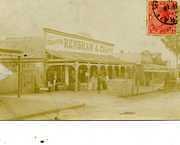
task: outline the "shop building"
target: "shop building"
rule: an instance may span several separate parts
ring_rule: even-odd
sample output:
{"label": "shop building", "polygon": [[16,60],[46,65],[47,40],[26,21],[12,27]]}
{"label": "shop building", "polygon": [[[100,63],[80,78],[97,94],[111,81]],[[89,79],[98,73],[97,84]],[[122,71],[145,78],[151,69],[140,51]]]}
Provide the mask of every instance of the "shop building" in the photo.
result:
{"label": "shop building", "polygon": [[[18,90],[18,82],[17,84],[18,78],[18,68],[20,65],[20,85],[21,93],[31,93],[36,92],[42,85],[43,87],[43,72],[42,72],[44,68],[44,39],[40,37],[11,37],[0,41],[0,47],[3,47],[3,50],[7,52],[8,50],[8,55],[4,53],[0,56],[0,64],[2,64],[10,70],[12,71],[12,75],[11,75],[5,79],[0,81],[0,82],[5,85],[0,86],[0,93],[16,93]],[[13,53],[15,52],[21,52],[20,59],[19,61],[18,57]]]}
{"label": "shop building", "polygon": [[116,78],[120,78],[125,76],[125,69],[127,66],[132,67],[133,65],[122,61],[120,58],[113,55],[114,51],[114,44],[102,41],[97,40],[79,35],[66,33],[52,29],[44,28],[44,32],[46,43],[45,49],[46,57],[45,69],[46,75],[46,82],[48,86],[55,86],[51,89],[57,90],[62,89],[79,91],[77,90],[94,90],[98,88],[97,84],[98,79],[105,81]]}
{"label": "shop building", "polygon": [[0,48],[0,93],[13,93],[17,92],[20,82],[18,78],[19,78],[20,66],[18,64],[19,57],[21,56],[22,52],[20,51],[8,48]]}

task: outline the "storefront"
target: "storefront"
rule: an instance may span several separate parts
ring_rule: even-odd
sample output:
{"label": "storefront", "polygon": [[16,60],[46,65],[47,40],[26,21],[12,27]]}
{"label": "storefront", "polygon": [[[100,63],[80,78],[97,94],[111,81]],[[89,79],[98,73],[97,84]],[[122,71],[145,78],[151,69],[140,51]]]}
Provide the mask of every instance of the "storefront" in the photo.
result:
{"label": "storefront", "polygon": [[[0,94],[14,93],[18,93],[18,96],[21,96],[21,94],[26,93],[31,93],[38,92],[39,88],[43,85],[43,77],[44,63],[43,59],[37,58],[39,59],[33,58],[28,58],[24,57],[23,52],[15,49],[0,49],[0,66],[7,72],[0,72],[0,75],[3,75],[3,79],[0,79]],[[2,78],[1,76],[0,77],[1,78]]]}
{"label": "storefront", "polygon": [[45,28],[44,30],[46,41],[46,49],[45,47],[46,55],[46,59],[47,59],[45,68],[46,72],[46,82],[49,87],[53,90],[63,90],[61,89],[70,90],[76,90],[74,91],[83,90],[94,90],[98,88],[98,80],[101,80],[101,84],[100,89],[105,89],[106,87],[105,82],[109,79],[114,79],[118,78],[125,77],[126,70],[127,66],[132,67],[133,65],[122,61],[121,59],[113,56],[114,44],[89,38],[83,36],[72,34],[61,32],[53,29]]}
{"label": "storefront", "polygon": [[10,38],[4,38],[6,39],[0,41],[0,46],[4,49],[0,50],[0,62],[12,72],[12,75],[10,75],[6,79],[5,78],[1,84],[5,84],[5,85],[0,86],[0,92],[5,93],[13,93],[17,92],[18,88],[18,84],[17,82],[19,79],[20,89],[21,93],[31,93],[38,92],[39,88],[43,87],[44,81],[44,51],[44,41],[43,37],[14,37]]}

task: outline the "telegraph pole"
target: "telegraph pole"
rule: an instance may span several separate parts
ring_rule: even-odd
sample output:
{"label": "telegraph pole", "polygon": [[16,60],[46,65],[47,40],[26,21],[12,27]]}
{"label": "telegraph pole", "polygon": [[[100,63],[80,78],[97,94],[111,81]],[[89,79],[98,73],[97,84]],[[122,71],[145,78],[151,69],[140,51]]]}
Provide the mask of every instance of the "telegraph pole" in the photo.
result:
{"label": "telegraph pole", "polygon": [[21,56],[18,56],[17,67],[18,83],[17,97],[20,98],[21,96]]}

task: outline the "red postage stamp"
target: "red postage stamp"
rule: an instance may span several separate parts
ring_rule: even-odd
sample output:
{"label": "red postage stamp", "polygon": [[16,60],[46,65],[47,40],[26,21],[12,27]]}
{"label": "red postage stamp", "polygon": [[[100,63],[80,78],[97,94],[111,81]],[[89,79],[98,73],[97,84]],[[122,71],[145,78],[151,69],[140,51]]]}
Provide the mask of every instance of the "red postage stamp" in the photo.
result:
{"label": "red postage stamp", "polygon": [[176,1],[168,0],[169,1],[162,0],[164,1],[156,0],[148,0],[148,5],[147,12],[148,10],[147,16],[147,20],[148,34],[155,35],[161,35],[176,34],[177,14],[176,16],[177,8],[177,3]]}

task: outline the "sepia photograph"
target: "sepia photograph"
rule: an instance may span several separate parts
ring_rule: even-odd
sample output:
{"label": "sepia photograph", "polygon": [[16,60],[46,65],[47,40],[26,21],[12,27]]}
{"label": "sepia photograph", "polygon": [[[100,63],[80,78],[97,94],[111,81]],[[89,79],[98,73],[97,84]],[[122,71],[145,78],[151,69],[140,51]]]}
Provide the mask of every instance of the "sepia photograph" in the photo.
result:
{"label": "sepia photograph", "polygon": [[27,0],[0,0],[1,18],[0,27],[0,120],[47,120],[51,121],[70,120],[180,120],[180,27],[179,20],[180,14],[179,10],[180,0],[113,0],[109,1],[101,0]]}

